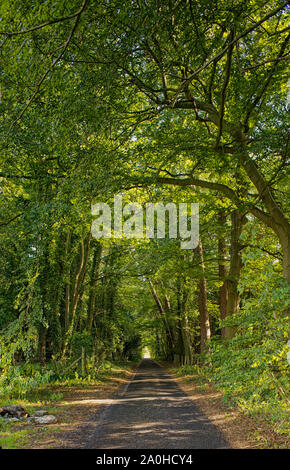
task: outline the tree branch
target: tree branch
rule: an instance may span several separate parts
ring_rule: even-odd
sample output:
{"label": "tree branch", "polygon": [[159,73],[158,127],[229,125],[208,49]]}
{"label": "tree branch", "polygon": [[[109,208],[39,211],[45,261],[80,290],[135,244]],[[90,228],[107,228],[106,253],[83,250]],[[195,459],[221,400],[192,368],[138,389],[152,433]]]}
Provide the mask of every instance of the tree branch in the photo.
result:
{"label": "tree branch", "polygon": [[[227,54],[227,59],[225,69],[225,77],[221,92],[221,102],[220,107],[219,124],[218,133],[216,141],[214,148],[218,148],[220,140],[222,135],[223,127],[224,110],[225,108],[226,92],[229,82],[231,70],[232,56],[232,54],[234,46],[233,43],[229,48]],[[233,30],[231,33],[230,40],[233,38],[234,34]]]}
{"label": "tree branch", "polygon": [[75,31],[79,22],[81,15],[89,1],[90,0],[84,0],[82,5],[79,11],[76,15],[76,20],[72,29],[66,41],[62,47],[62,51],[60,53],[53,62],[51,67],[43,74],[36,87],[36,89],[29,99],[27,103],[22,110],[18,116],[13,122],[11,126],[12,127],[20,120],[39,92],[42,85],[46,79],[49,74],[55,66],[61,59],[65,53],[67,49]]}
{"label": "tree branch", "polygon": [[80,14],[83,10],[83,3],[80,8],[76,13],[59,18],[54,19],[35,26],[33,26],[27,29],[19,31],[0,31],[0,35],[13,36],[17,35],[26,34],[43,28],[50,25],[69,20],[74,18]]}
{"label": "tree branch", "polygon": [[280,59],[283,55],[290,38],[290,34],[289,34],[284,41],[281,46],[279,54],[276,60],[270,70],[267,78],[263,86],[261,91],[256,97],[253,102],[250,106],[245,118],[244,124],[247,125],[249,119],[251,115],[251,114],[260,101],[265,92],[269,85],[274,74]]}
{"label": "tree branch", "polygon": [[196,70],[188,77],[184,81],[180,86],[175,95],[175,99],[177,99],[178,95],[184,91],[184,87],[190,83],[198,74],[206,68],[212,63],[220,60],[230,47],[235,44],[241,39],[246,36],[257,28],[263,23],[272,17],[288,5],[288,1],[287,1],[277,8],[266,15],[259,21],[255,23],[249,28],[245,31],[237,36],[229,42],[227,40],[227,44],[222,49],[219,53],[212,57],[208,60]]}

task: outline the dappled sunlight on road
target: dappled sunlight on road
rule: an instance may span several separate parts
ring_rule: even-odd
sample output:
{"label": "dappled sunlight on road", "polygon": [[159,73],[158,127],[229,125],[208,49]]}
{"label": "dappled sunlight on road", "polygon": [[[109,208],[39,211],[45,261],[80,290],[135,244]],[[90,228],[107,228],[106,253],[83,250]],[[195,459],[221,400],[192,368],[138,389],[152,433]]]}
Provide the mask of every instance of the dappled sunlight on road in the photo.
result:
{"label": "dappled sunlight on road", "polygon": [[103,400],[104,410],[103,418],[88,447],[101,449],[128,448],[142,449],[149,448],[201,448],[205,449],[214,448],[226,448],[227,444],[217,429],[178,386],[175,380],[161,366],[149,359],[144,359],[139,367],[134,378],[127,388],[122,396],[112,400]]}

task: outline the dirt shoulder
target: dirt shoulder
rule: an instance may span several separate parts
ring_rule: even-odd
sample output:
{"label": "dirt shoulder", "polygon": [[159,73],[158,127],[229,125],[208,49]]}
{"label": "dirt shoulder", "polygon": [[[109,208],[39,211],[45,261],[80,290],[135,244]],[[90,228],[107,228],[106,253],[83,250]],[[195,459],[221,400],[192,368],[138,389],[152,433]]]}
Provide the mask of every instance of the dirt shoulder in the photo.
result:
{"label": "dirt shoulder", "polygon": [[257,449],[290,448],[290,442],[287,437],[275,433],[269,424],[261,417],[254,419],[240,412],[237,407],[228,407],[222,400],[223,396],[221,392],[215,389],[213,385],[208,383],[204,384],[199,383],[198,380],[188,376],[181,377],[176,375],[177,368],[169,364],[161,363],[174,378],[182,390],[186,393],[211,421],[222,433],[233,449]]}
{"label": "dirt shoulder", "polygon": [[[136,366],[132,364],[132,367],[124,369],[112,370],[109,375],[103,383],[63,386],[51,387],[51,391],[57,395],[61,394],[61,399],[54,403],[47,404],[39,403],[30,403],[36,409],[45,409],[57,418],[57,423],[48,425],[38,425],[24,422],[18,423],[13,423],[9,430],[13,444],[13,448],[30,449],[48,449],[83,448],[97,426],[103,408],[100,407],[109,403],[116,396],[120,394],[135,373]],[[18,440],[19,435],[19,442],[15,446],[15,440]],[[3,448],[10,448],[9,444]]]}

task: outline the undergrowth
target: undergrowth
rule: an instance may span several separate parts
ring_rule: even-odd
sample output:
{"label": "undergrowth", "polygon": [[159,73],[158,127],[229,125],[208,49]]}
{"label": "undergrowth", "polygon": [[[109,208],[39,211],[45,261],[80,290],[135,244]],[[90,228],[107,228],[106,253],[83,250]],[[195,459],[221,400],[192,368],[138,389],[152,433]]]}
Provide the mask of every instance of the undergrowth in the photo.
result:
{"label": "undergrowth", "polygon": [[290,435],[289,418],[289,378],[290,366],[286,356],[288,352],[287,341],[289,334],[289,318],[285,314],[287,307],[287,292],[284,286],[271,291],[266,291],[259,297],[259,301],[250,299],[244,303],[243,307],[237,315],[224,322],[224,325],[236,326],[237,332],[231,341],[224,341],[219,338],[213,338],[208,345],[208,351],[200,358],[199,363],[192,366],[179,367],[178,374],[213,383],[217,389],[222,392],[224,402],[230,406],[235,405],[243,412],[252,417],[261,417],[271,425],[276,433]]}

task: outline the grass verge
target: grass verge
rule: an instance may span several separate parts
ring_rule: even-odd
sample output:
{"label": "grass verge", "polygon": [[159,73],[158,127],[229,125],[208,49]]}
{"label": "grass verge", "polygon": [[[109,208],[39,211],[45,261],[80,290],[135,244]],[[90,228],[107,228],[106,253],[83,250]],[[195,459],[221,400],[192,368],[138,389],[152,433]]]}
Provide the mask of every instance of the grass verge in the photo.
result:
{"label": "grass verge", "polygon": [[251,415],[250,413],[246,414],[242,408],[236,405],[228,404],[223,393],[216,385],[209,382],[206,377],[199,373],[196,368],[184,367],[176,367],[171,364],[165,363],[164,365],[175,378],[179,385],[212,422],[216,425],[226,438],[232,448],[251,449],[259,448],[262,449],[290,448],[290,443],[289,436],[285,433],[281,434],[276,432],[272,424],[269,420],[267,414],[260,413]]}
{"label": "grass verge", "polygon": [[65,378],[39,388],[26,394],[25,398],[11,399],[5,396],[0,396],[0,406],[11,404],[22,404],[30,414],[40,409],[44,409],[57,417],[57,424],[39,425],[28,423],[24,420],[20,422],[8,422],[0,417],[0,444],[3,449],[48,448],[65,448],[82,447],[88,437],[88,427],[93,429],[96,425],[94,418],[99,407],[109,401],[112,394],[116,393],[121,386],[126,384],[131,377],[136,367],[135,363],[113,364],[99,374],[98,378],[84,377]]}

